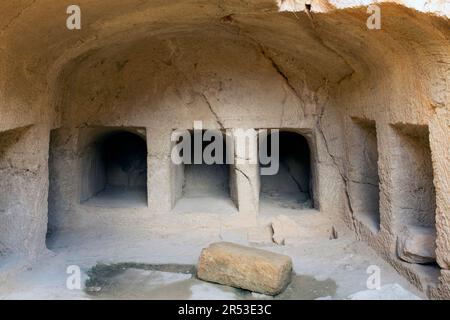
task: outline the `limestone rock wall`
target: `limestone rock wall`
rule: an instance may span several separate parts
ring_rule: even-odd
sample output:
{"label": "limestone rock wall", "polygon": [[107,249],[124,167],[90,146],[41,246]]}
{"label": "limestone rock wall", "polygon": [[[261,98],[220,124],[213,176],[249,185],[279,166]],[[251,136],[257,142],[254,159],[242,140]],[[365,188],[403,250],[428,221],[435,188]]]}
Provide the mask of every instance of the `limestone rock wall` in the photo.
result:
{"label": "limestone rock wall", "polygon": [[[44,251],[48,216],[55,230],[67,228],[74,230],[106,221],[107,210],[91,214],[80,205],[84,148],[96,129],[124,127],[145,132],[148,151],[148,205],[131,218],[124,213],[108,219],[108,223],[132,228],[154,215],[163,226],[180,192],[180,170],[170,162],[171,132],[177,129],[191,129],[194,120],[202,120],[206,128],[223,129],[250,128],[279,128],[297,131],[306,137],[310,146],[313,166],[314,204],[317,209],[335,213],[336,219],[343,219],[359,238],[371,245],[412,282],[434,297],[449,297],[450,239],[450,203],[449,152],[450,38],[447,3],[425,1],[411,10],[409,2],[379,4],[382,14],[382,30],[367,30],[367,7],[368,1],[313,1],[309,11],[304,1],[226,1],[219,4],[208,1],[126,1],[112,0],[104,3],[88,0],[78,1],[83,13],[82,30],[70,31],[65,27],[66,3],[48,0],[0,2],[0,229],[0,255],[5,256],[17,254],[33,258]],[[429,288],[419,269],[397,260],[395,246],[397,234],[401,227],[404,198],[419,194],[427,198],[425,225],[437,229],[437,258],[441,280]],[[230,178],[232,196],[237,203],[238,214],[223,219],[207,218],[203,223],[240,223],[244,215],[250,225],[258,213],[259,176],[255,167],[236,166]],[[423,172],[423,185],[417,185],[414,174],[402,182],[398,175],[399,159],[411,156],[417,148],[423,154],[422,169],[409,168]],[[355,121],[370,124],[370,149],[365,149],[355,126]],[[403,129],[422,132],[419,145],[413,137],[410,148],[400,155],[401,148],[406,148]],[[377,153],[378,172],[364,176],[361,169],[373,162]],[[362,196],[376,203],[376,188],[379,192],[379,209],[360,200]],[[182,220],[177,223],[195,223],[202,219]]]}

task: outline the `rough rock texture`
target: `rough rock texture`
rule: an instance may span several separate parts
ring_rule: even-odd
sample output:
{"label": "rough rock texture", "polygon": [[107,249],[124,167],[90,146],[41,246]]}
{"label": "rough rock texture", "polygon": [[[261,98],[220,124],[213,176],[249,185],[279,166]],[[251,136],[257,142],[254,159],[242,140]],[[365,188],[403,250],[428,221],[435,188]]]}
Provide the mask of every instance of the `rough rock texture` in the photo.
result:
{"label": "rough rock texture", "polygon": [[273,240],[276,244],[281,245],[292,243],[295,241],[295,238],[299,237],[299,228],[296,222],[284,215],[280,215],[275,218],[272,222],[273,236]]}
{"label": "rough rock texture", "polygon": [[249,244],[254,245],[269,245],[273,244],[273,230],[271,226],[272,225],[265,225],[263,226],[253,227],[248,230],[247,235],[247,239]]}
{"label": "rough rock texture", "polygon": [[291,278],[292,266],[291,257],[267,251],[225,242],[211,244],[208,248],[203,249],[199,261],[197,274],[200,279],[208,281],[236,287],[268,295],[275,295],[281,293],[288,284]]}
{"label": "rough rock texture", "polygon": [[38,254],[42,252],[47,224],[47,216],[41,213],[47,211],[47,199],[48,177],[47,165],[48,155],[48,136],[37,127],[26,126],[0,133],[0,259],[10,254],[33,258]]}
{"label": "rough rock texture", "polygon": [[[336,220],[341,220],[413,283],[424,290],[430,285],[437,285],[432,297],[449,296],[450,242],[450,172],[449,168],[450,122],[450,37],[448,1],[377,1],[382,13],[382,30],[367,30],[367,0],[312,1],[310,11],[302,0],[281,1],[269,0],[225,1],[191,0],[168,1],[114,0],[107,1],[77,0],[82,12],[82,30],[70,31],[65,27],[67,3],[53,0],[1,1],[0,11],[0,260],[17,254],[27,259],[41,255],[45,248],[47,225],[57,233],[109,226],[115,233],[121,227],[131,229],[160,225],[162,230],[182,229],[184,224],[194,225],[200,230],[223,227],[257,226],[260,213],[260,180],[257,165],[243,164],[232,167],[229,176],[230,199],[219,199],[232,204],[232,213],[221,215],[209,201],[205,210],[187,217],[172,211],[183,194],[184,168],[170,162],[171,132],[180,129],[192,129],[194,120],[202,120],[206,128],[221,130],[279,128],[303,135],[310,145],[312,203],[320,211],[333,213]],[[104,128],[116,130],[126,129],[145,136],[147,143],[147,201],[144,205],[111,212],[111,208],[92,208],[81,203],[85,172],[97,172],[84,165],[92,149]],[[399,260],[396,253],[397,236],[405,224],[436,228],[436,260],[442,274],[440,282],[423,280],[428,273],[423,269]]]}
{"label": "rough rock texture", "polygon": [[408,226],[403,228],[397,240],[397,252],[400,259],[412,263],[431,263],[436,261],[436,231],[432,228],[412,226]]}
{"label": "rough rock texture", "polygon": [[[448,196],[450,188],[450,148],[444,146],[450,142],[449,134],[450,122],[450,108],[442,108],[436,111],[436,116],[434,117],[430,126],[430,132],[432,136],[437,137],[434,139],[430,139],[430,145],[433,155],[434,183],[436,190],[436,204],[437,208],[436,213],[437,247],[437,261],[440,267],[444,269],[450,270],[450,214],[450,197]],[[450,296],[450,292],[447,294]]]}
{"label": "rough rock texture", "polygon": [[445,299],[449,300],[450,298],[450,271],[448,270],[442,270],[439,279],[439,286],[435,287],[430,287],[428,293],[428,294],[431,298],[438,299]]}

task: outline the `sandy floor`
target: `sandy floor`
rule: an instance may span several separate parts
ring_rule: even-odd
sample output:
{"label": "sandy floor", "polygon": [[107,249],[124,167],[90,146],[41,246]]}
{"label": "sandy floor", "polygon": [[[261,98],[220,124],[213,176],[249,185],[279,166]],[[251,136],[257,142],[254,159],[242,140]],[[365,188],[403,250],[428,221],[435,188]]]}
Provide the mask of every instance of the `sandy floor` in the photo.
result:
{"label": "sandy floor", "polygon": [[[204,228],[200,229],[186,227],[184,232],[171,233],[167,230],[158,232],[154,229],[144,230],[114,229],[98,226],[87,231],[57,233],[48,243],[51,252],[28,269],[10,276],[0,284],[0,299],[102,299],[107,298],[124,299],[128,298],[141,299],[258,299],[270,297],[257,295],[227,287],[207,283],[196,279],[195,275],[132,266],[136,264],[157,264],[196,265],[201,249],[211,243],[222,240],[248,244],[248,230],[241,228],[222,230]],[[330,220],[326,215],[314,210],[291,210],[287,208],[279,208],[278,212],[287,215],[297,222],[302,236],[294,242],[281,246],[269,243],[258,247],[292,256],[295,274],[293,282],[283,295],[275,298],[292,299],[344,299],[353,294],[367,290],[366,284],[368,277],[367,268],[373,264],[381,269],[381,284],[385,290],[377,291],[377,298],[408,298],[413,294],[423,298],[422,294],[418,292],[411,286],[367,246],[355,240],[351,233],[339,226],[339,238],[330,240],[329,234]],[[99,264],[106,264],[113,268],[118,263],[126,263],[131,266],[108,278],[109,287],[93,293],[91,288],[86,289],[84,284],[93,267]],[[67,275],[66,270],[71,264],[81,267],[83,287],[79,290],[69,290],[66,286]],[[260,219],[262,224],[274,217],[269,214],[263,214]],[[367,293],[361,295],[367,298]]]}
{"label": "sandy floor", "polygon": [[216,214],[229,214],[238,213],[238,209],[229,196],[225,195],[217,195],[212,202],[210,197],[194,196],[185,196],[179,199],[176,204],[173,210],[173,213],[183,214],[184,213],[207,213],[212,211]]}
{"label": "sandy floor", "polygon": [[143,208],[147,206],[147,192],[146,188],[135,188],[113,187],[110,186],[95,196],[84,202],[84,205],[89,206],[95,207],[114,208]]}

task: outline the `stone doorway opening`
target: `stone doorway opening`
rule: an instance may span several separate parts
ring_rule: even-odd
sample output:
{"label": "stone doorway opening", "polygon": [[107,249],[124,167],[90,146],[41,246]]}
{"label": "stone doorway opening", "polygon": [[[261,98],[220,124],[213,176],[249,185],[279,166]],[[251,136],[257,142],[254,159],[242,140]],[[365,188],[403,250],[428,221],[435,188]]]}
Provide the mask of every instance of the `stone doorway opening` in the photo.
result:
{"label": "stone doorway opening", "polygon": [[395,224],[397,229],[401,229],[405,225],[411,225],[435,229],[436,196],[433,181],[433,171],[430,146],[429,141],[429,132],[427,126],[401,124],[394,126],[398,146],[395,156],[395,167],[393,171],[394,181],[396,181],[396,191],[395,195],[396,213],[397,218]]}
{"label": "stone doorway opening", "polygon": [[356,118],[352,118],[351,129],[349,140],[350,141],[348,157],[349,157],[349,185],[352,207],[356,218],[372,231],[376,233],[380,230],[379,187],[378,162],[377,130],[375,121]]}
{"label": "stone doorway opening", "polygon": [[[308,209],[313,208],[313,199],[311,155],[308,141],[305,136],[295,132],[287,131],[279,131],[279,171],[274,175],[261,175],[261,189],[260,198],[262,205],[269,203],[276,206],[289,209]],[[268,135],[267,140],[268,152],[272,157],[276,156],[271,154],[272,135]]]}
{"label": "stone doorway opening", "polygon": [[117,208],[130,207],[143,207],[147,206],[147,145],[145,136],[122,129],[117,130],[108,130],[108,132],[102,134],[85,149],[82,156],[82,170],[81,203],[93,206]]}
{"label": "stone doorway opening", "polygon": [[393,165],[392,176],[394,185],[393,202],[394,230],[396,237],[397,256],[403,264],[411,267],[418,273],[425,283],[436,285],[440,274],[440,269],[436,262],[436,195],[433,182],[434,176],[429,137],[429,130],[427,125],[395,124],[393,130],[396,151],[393,155]]}
{"label": "stone doorway opening", "polygon": [[[178,191],[176,202],[174,207],[174,211],[179,213],[194,212],[204,212],[224,214],[237,213],[237,208],[231,197],[230,186],[230,165],[226,162],[227,154],[227,148],[225,135],[219,130],[190,130],[190,163],[185,163],[177,166],[177,171],[176,176]],[[220,163],[206,164],[203,158],[200,163],[194,158],[195,149],[201,150],[202,155],[207,147],[214,143],[222,147],[211,153],[214,157],[216,152],[222,153],[224,157],[220,157]],[[213,133],[213,137],[207,139],[196,147],[195,140],[204,136],[205,132]]]}

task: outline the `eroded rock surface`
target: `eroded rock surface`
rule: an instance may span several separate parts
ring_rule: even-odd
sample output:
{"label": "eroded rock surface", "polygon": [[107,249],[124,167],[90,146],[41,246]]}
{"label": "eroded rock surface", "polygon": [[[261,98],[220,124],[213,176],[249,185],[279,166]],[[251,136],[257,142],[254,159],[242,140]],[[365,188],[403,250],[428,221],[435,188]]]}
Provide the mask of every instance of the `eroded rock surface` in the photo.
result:
{"label": "eroded rock surface", "polygon": [[[1,1],[0,9],[0,266],[6,266],[19,255],[27,263],[46,252],[46,247],[64,247],[56,235],[71,232],[78,236],[87,230],[99,235],[137,234],[138,229],[164,236],[191,231],[205,237],[220,232],[223,239],[271,246],[270,232],[238,230],[272,222],[263,211],[278,203],[280,208],[267,210],[271,217],[296,209],[303,222],[296,218],[302,239],[308,238],[309,217],[303,210],[311,207],[330,214],[333,226],[342,221],[363,241],[383,256],[396,257],[394,243],[401,232],[396,225],[421,225],[437,228],[436,265],[431,265],[439,276],[427,284],[428,274],[413,264],[403,263],[395,268],[420,289],[436,287],[431,297],[450,297],[450,180],[449,176],[450,72],[449,0],[423,1],[401,0],[322,0],[172,1],[110,0],[102,3],[86,0],[77,0],[82,12],[82,30],[68,30],[65,25],[67,2],[46,0]],[[205,188],[194,173],[170,162],[173,130],[192,129],[194,121],[202,120],[205,129],[231,130],[233,138],[240,128],[278,128],[303,135],[311,152],[309,181],[290,169],[290,185],[300,188],[311,205],[296,205],[291,201],[260,197],[264,188],[257,165],[239,164],[227,170],[217,170],[219,179],[209,179],[213,188]],[[148,189],[133,195],[123,192],[120,207],[115,196],[89,207],[82,200],[96,193],[103,167],[100,144],[103,134],[125,130],[146,139],[147,151],[142,153],[147,169],[140,167]],[[369,4],[376,4],[381,10],[381,30],[367,28]],[[182,197],[185,191],[225,191],[213,197]],[[275,232],[277,241],[295,245],[301,243],[287,232]],[[235,160],[247,158],[236,148]],[[108,259],[116,259],[115,252]]]}
{"label": "eroded rock surface", "polygon": [[403,228],[401,233],[398,237],[397,242],[397,252],[399,257],[403,260],[412,263],[418,263],[420,264],[436,262],[436,231],[432,228],[413,226],[408,226]]}
{"label": "eroded rock surface", "polygon": [[243,246],[227,242],[213,243],[207,248],[203,249],[199,260],[197,277],[203,280],[245,289],[251,291],[269,295],[276,295],[282,292],[286,287],[291,279],[292,265],[292,261],[290,257],[268,251]]}
{"label": "eroded rock surface", "polygon": [[280,245],[284,245],[288,243],[294,239],[298,236],[299,228],[296,222],[290,218],[284,215],[282,215],[275,218],[272,222],[273,236],[273,240],[276,244]]}

